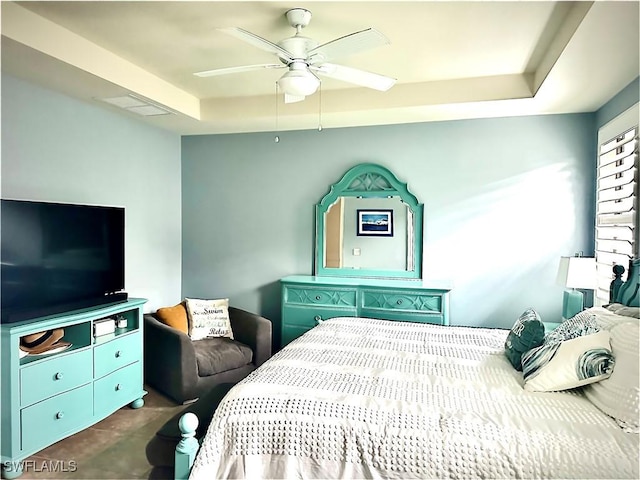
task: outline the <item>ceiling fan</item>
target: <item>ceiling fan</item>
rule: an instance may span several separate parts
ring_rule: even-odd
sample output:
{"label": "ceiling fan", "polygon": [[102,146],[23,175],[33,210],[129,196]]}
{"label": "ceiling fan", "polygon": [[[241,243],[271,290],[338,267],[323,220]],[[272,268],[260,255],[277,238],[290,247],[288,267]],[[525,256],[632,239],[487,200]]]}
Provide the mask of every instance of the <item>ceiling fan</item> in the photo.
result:
{"label": "ceiling fan", "polygon": [[285,94],[285,103],[301,102],[306,96],[314,94],[320,85],[318,75],[339,80],[380,91],[386,91],[395,84],[396,79],[382,75],[328,62],[336,58],[346,56],[391,43],[383,34],[372,28],[359,31],[337,38],[321,45],[316,41],[301,35],[301,30],[309,24],[312,15],[310,11],[302,8],[295,8],[287,11],[285,15],[290,25],[297,30],[295,35],[274,43],[248,31],[235,27],[218,29],[221,31],[277,56],[281,63],[273,63],[222,68],[194,73],[198,77],[207,77],[265,69],[280,69],[287,68],[288,70],[276,83]]}

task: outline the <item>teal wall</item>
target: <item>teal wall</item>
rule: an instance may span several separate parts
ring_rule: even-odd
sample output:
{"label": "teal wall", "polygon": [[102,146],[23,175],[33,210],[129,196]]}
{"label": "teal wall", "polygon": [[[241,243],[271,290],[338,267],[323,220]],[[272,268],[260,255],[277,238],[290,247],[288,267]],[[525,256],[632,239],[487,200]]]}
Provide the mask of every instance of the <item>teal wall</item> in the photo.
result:
{"label": "teal wall", "polygon": [[3,74],[2,79],[1,172],[1,193],[3,198],[124,206],[126,214],[126,270],[125,287],[130,295],[148,298],[147,311],[180,301],[181,250],[180,135],[166,132],[97,105],[88,104]]}
{"label": "teal wall", "polygon": [[596,112],[596,126],[599,128],[636,103],[640,100],[640,77],[638,77],[628,85],[604,105]]}
{"label": "teal wall", "polygon": [[559,256],[579,251],[593,252],[595,141],[597,128],[638,100],[638,78],[594,114],[539,116],[293,132],[282,132],[279,144],[267,133],[180,137],[97,105],[87,104],[4,74],[2,78],[2,127],[1,190],[2,197],[126,206],[127,210],[127,289],[131,294],[150,298],[146,311],[177,303],[183,296],[230,297],[233,304],[265,314],[279,326],[279,278],[285,275],[313,273],[314,205],[350,166],[363,162],[377,162],[391,169],[425,205],[424,272],[429,277],[452,281],[452,324],[511,326],[516,316],[527,306],[537,307],[547,321],[559,318],[562,289],[554,283]]}
{"label": "teal wall", "polygon": [[427,278],[447,279],[452,282],[451,324],[511,327],[518,315],[530,305],[538,309],[546,322],[560,319],[562,288],[554,284],[560,256],[578,252],[593,253],[595,142],[595,114],[574,114],[456,121],[280,133],[281,143],[274,143],[272,133],[196,136],[182,138],[183,266],[183,295],[208,298],[229,297],[232,304],[259,312],[272,319],[278,328],[280,319],[279,278],[289,274],[312,274],[314,234],[314,206],[347,169],[361,162],[376,162],[392,170],[425,205],[423,269]]}

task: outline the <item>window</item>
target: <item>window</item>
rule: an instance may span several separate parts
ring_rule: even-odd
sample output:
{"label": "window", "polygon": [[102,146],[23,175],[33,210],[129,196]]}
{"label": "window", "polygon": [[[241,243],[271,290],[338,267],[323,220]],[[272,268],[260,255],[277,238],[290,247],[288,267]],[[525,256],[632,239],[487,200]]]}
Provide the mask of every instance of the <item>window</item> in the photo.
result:
{"label": "window", "polygon": [[598,278],[595,305],[609,304],[610,284],[613,278],[612,269],[614,265],[621,265],[628,269],[629,260],[639,256],[638,193],[638,103],[599,129],[598,137],[597,194],[596,219],[596,258]]}

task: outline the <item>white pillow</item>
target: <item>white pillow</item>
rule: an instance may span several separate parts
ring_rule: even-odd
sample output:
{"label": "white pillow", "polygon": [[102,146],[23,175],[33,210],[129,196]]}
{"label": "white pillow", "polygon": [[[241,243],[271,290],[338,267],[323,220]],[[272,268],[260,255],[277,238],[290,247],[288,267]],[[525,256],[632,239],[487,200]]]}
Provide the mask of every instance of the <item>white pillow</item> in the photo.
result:
{"label": "white pillow", "polygon": [[640,319],[640,307],[636,307],[624,306],[615,311],[616,314],[633,318]]}
{"label": "white pillow", "polygon": [[584,392],[586,397],[597,407],[605,413],[614,418],[627,431],[638,433],[640,429],[639,420],[640,410],[639,406],[640,400],[640,322],[629,321],[615,325],[610,332],[611,337],[610,341],[613,354],[615,358],[615,367],[610,377],[599,382],[585,387]]}
{"label": "white pillow", "polygon": [[[594,315],[596,322],[601,329],[606,330],[610,330],[617,324],[633,321],[633,318],[615,313],[604,307],[592,307],[584,311]],[[627,308],[635,308],[633,307],[624,307]]]}
{"label": "white pillow", "polygon": [[226,337],[233,339],[233,334],[229,317],[228,308],[229,304],[228,299],[218,299],[212,300],[194,299],[186,298],[186,306],[189,319],[189,328],[191,340],[200,340],[205,338]]}
{"label": "white pillow", "polygon": [[633,307],[622,304],[616,303],[612,303],[603,308],[605,308],[610,311],[619,315],[631,317],[640,319],[640,307],[637,306]]}
{"label": "white pillow", "polygon": [[602,308],[604,308],[614,313],[616,313],[618,309],[625,307],[625,305],[620,303],[611,303]]}
{"label": "white pillow", "polygon": [[611,375],[614,364],[614,358],[611,352],[610,341],[610,334],[607,330],[581,336],[566,341],[546,344],[526,352],[522,357],[524,381],[524,389],[530,391],[558,391],[574,388],[607,378]]}

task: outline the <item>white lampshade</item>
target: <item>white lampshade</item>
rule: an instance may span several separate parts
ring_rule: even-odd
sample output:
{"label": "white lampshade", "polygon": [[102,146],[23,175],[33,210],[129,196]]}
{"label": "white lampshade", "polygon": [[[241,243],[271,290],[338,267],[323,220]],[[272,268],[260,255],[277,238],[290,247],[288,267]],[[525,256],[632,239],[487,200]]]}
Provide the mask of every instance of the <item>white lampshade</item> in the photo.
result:
{"label": "white lampshade", "polygon": [[277,82],[282,91],[286,94],[294,96],[306,96],[311,95],[316,92],[320,84],[321,83],[317,77],[307,70],[306,65],[291,65],[291,69],[282,76]]}
{"label": "white lampshade", "polygon": [[596,265],[595,258],[591,257],[561,257],[557,278],[557,283],[568,288],[588,289],[592,290],[596,288]]}

